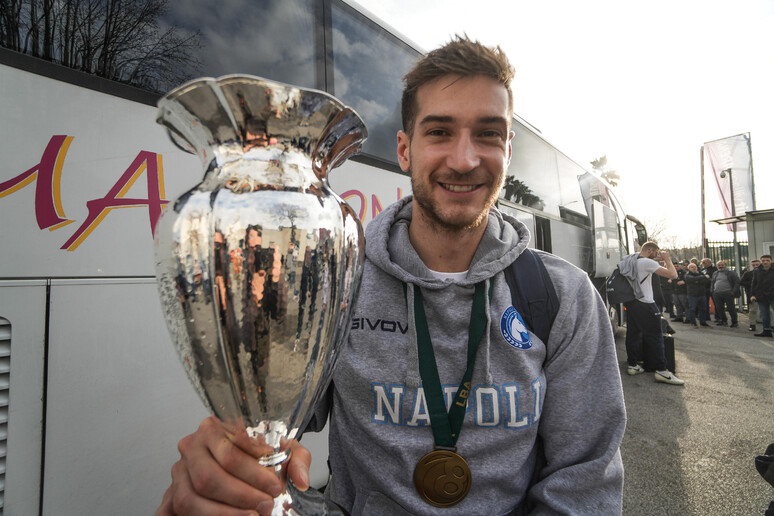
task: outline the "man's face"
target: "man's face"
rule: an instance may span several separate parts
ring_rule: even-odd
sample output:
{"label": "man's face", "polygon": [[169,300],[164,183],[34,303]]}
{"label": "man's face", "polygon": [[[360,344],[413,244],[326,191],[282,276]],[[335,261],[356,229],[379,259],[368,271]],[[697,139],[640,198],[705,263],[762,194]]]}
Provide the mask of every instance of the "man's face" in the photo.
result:
{"label": "man's face", "polygon": [[772,259],[767,257],[763,257],[765,258],[761,258],[761,265],[765,268],[763,269],[768,269],[770,268],[772,263]]}
{"label": "man's face", "polygon": [[646,253],[645,257],[648,258],[653,259],[657,259],[660,255],[660,250],[657,248],[650,248]]}
{"label": "man's face", "polygon": [[689,265],[688,266],[688,270],[693,273],[697,273],[698,272],[698,268],[696,264],[692,263]]}
{"label": "man's face", "polygon": [[423,85],[417,91],[417,116],[411,138],[403,131],[398,132],[398,156],[401,169],[411,173],[415,213],[437,229],[455,231],[476,227],[486,220],[487,213],[497,200],[511,156],[510,114],[507,90],[495,80],[484,76],[461,77],[449,74]]}
{"label": "man's face", "polygon": [[726,267],[726,263],[723,261],[719,261],[716,265],[719,270],[724,270]]}
{"label": "man's face", "polygon": [[701,264],[702,268],[706,268],[712,265],[711,261],[704,259],[706,260],[702,260]]}
{"label": "man's face", "polygon": [[751,262],[751,265],[753,269],[757,269],[761,264],[761,262],[757,260],[755,260]]}

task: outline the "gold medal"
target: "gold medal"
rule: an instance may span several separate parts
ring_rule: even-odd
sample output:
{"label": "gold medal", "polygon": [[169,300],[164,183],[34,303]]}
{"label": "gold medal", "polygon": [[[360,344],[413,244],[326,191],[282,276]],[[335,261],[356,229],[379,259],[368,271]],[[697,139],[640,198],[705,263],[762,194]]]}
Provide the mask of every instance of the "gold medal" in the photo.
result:
{"label": "gold medal", "polygon": [[458,503],[465,498],[469,491],[472,479],[470,469],[466,461],[458,454],[450,450],[436,449],[423,457],[416,466],[414,473],[414,482],[417,490],[421,497],[430,504],[437,507],[450,507]]}

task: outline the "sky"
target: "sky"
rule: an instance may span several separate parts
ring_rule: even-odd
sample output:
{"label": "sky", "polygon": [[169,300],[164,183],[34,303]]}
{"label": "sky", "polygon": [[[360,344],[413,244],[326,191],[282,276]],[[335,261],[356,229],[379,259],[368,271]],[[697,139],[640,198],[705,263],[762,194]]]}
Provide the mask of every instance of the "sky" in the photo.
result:
{"label": "sky", "polygon": [[[652,0],[644,2],[617,0],[360,0],[356,3],[426,51],[447,42],[453,34],[463,33],[488,45],[501,45],[517,71],[513,86],[516,113],[540,130],[547,140],[587,169],[595,158],[606,155],[610,167],[622,176],[617,190],[629,212],[653,228],[662,226],[662,244],[693,245],[701,243],[701,147],[705,142],[750,132],[753,157],[756,209],[774,209],[774,132],[774,0]],[[705,181],[707,220],[723,218],[716,186],[709,175]],[[722,226],[707,221],[706,228],[709,239],[731,240],[734,236]]]}

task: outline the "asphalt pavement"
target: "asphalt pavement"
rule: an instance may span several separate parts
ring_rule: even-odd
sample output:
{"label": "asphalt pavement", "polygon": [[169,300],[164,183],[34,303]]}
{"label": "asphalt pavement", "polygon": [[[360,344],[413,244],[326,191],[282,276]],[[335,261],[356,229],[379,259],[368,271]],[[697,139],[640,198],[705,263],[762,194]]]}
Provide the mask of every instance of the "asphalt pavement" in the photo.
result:
{"label": "asphalt pavement", "polygon": [[629,377],[626,373],[625,329],[618,330],[616,341],[627,411],[628,423],[621,450],[625,469],[624,514],[628,516],[669,515],[763,515],[774,497],[774,489],[755,471],[754,460],[774,439],[774,338],[753,337],[746,314],[740,314],[740,328],[719,327],[710,322],[711,328],[694,328],[687,324],[671,323],[675,330],[676,375],[687,383],[683,386],[655,383],[652,372]]}

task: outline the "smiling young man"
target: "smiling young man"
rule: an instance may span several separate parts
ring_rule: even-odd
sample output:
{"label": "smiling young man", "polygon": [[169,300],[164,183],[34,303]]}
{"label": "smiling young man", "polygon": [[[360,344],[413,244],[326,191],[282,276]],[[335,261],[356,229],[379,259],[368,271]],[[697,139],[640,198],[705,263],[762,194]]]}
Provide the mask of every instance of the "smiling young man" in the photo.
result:
{"label": "smiling young man", "polygon": [[[605,306],[585,273],[551,254],[538,253],[559,296],[559,309],[546,343],[527,330],[513,306],[504,272],[526,248],[530,237],[524,225],[494,208],[511,157],[512,69],[502,51],[459,38],[423,57],[406,76],[402,110],[404,130],[398,133],[397,153],[401,168],[412,175],[413,194],[389,207],[369,224],[362,284],[353,319],[396,321],[393,329],[354,324],[337,365],[327,401],[318,407],[311,428],[329,423],[331,479],[325,497],[351,515],[470,514],[524,514],[529,511],[570,514],[621,514],[623,474],[619,446],[624,432],[625,412],[612,334]],[[157,514],[208,513],[241,514],[234,507],[270,514],[270,493],[278,493],[279,482],[270,469],[260,468],[255,460],[256,448],[231,435],[212,417],[180,443],[181,459],[173,468],[173,481]],[[306,488],[310,453],[296,442],[286,472],[298,487]]]}

